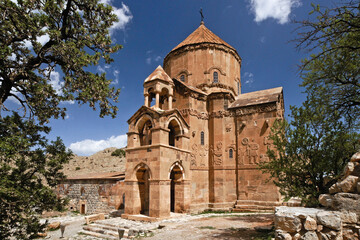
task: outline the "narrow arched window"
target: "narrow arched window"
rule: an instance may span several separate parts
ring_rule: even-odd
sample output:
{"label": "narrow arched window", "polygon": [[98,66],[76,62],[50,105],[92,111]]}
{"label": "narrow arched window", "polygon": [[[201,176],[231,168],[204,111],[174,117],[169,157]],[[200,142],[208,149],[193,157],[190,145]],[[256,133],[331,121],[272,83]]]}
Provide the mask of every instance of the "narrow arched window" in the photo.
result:
{"label": "narrow arched window", "polygon": [[224,99],[224,109],[227,110],[228,110],[228,99]]}
{"label": "narrow arched window", "polygon": [[230,159],[233,158],[233,149],[229,149],[229,157]]}
{"label": "narrow arched window", "polygon": [[205,143],[204,138],[204,132],[202,131],[200,135],[201,139],[201,145],[204,145],[204,141]]}
{"label": "narrow arched window", "polygon": [[213,72],[213,81],[214,83],[218,83],[218,72],[214,71],[216,72]]}
{"label": "narrow arched window", "polygon": [[180,80],[183,82],[185,82],[185,75],[183,74],[180,76]]}

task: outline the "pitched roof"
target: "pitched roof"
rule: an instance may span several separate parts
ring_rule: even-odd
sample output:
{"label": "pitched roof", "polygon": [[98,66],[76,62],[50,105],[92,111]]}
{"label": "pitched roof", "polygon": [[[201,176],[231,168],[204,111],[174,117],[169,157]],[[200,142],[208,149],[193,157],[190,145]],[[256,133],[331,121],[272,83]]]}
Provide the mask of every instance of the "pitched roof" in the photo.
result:
{"label": "pitched roof", "polygon": [[150,82],[156,80],[160,80],[174,84],[172,80],[160,65],[145,79],[144,83]]}
{"label": "pitched roof", "polygon": [[171,52],[182,47],[186,45],[190,45],[204,43],[212,43],[216,44],[223,45],[232,49],[235,51],[235,49],[212,32],[205,26],[203,22],[201,22],[200,26],[193,32],[183,41],[174,48]]}
{"label": "pitched roof", "polygon": [[116,180],[120,180],[125,178],[125,173],[123,172],[108,172],[104,173],[92,173],[69,177],[65,180],[89,180],[93,179],[110,180],[114,179]]}
{"label": "pitched roof", "polygon": [[256,105],[278,101],[279,97],[284,89],[282,87],[278,87],[276,88],[268,89],[264,90],[247,93],[238,95],[236,98],[235,102],[233,102],[229,108],[235,108]]}

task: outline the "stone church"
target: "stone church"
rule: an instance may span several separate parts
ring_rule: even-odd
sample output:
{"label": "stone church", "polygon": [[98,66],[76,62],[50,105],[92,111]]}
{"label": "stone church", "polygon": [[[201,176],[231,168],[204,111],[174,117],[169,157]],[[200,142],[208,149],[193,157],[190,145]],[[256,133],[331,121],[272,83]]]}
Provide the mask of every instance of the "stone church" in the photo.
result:
{"label": "stone church", "polygon": [[183,41],[169,52],[163,61],[163,67],[159,66],[144,80],[144,105],[138,109],[128,121],[129,125],[126,169],[124,187],[126,201],[125,212],[121,217],[130,218],[134,215],[144,214],[152,218],[163,218],[169,216],[171,212],[197,212],[207,209],[219,210],[233,208],[241,210],[266,210],[280,204],[281,200],[278,190],[257,167],[258,162],[269,161],[266,152],[271,143],[268,138],[270,128],[276,119],[283,118],[284,108],[282,87],[247,93],[241,93],[241,58],[235,49],[212,32],[201,22],[200,26]]}

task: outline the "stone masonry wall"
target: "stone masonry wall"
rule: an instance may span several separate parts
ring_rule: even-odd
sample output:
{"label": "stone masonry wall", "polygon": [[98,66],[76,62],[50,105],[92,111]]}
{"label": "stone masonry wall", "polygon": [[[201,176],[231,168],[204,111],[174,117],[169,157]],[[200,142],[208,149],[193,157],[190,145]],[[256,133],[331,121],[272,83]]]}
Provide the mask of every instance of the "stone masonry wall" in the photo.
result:
{"label": "stone masonry wall", "polygon": [[124,191],[123,188],[124,185],[122,181],[106,180],[68,180],[58,186],[58,194],[63,197],[67,197],[70,199],[69,206],[69,210],[77,211],[81,212],[81,205],[85,203],[85,214],[101,213],[105,213],[122,208],[124,207],[123,196]]}
{"label": "stone masonry wall", "polygon": [[327,209],[280,207],[276,208],[275,217],[276,239],[293,240],[301,239],[312,240],[322,239],[349,240],[353,240],[360,239],[360,183],[359,179],[360,175],[360,153],[354,154],[345,168],[341,179],[330,187],[329,194],[321,194],[318,201]]}
{"label": "stone masonry wall", "polygon": [[316,240],[320,239],[329,240],[333,239],[340,240],[352,240],[359,239],[359,233],[360,225],[359,218],[356,213],[347,211],[332,211],[321,209],[297,207],[283,207],[276,207],[275,218],[275,226],[276,230],[275,235],[276,239],[283,240],[296,240],[300,239],[309,240]]}

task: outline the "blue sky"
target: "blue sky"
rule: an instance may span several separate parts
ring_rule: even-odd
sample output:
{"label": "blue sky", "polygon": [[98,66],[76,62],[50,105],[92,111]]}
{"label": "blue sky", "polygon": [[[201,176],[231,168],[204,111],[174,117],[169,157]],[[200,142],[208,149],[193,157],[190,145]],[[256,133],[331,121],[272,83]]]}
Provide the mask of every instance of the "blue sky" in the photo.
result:
{"label": "blue sky", "polygon": [[[50,124],[52,128],[50,139],[54,139],[59,135],[67,146],[79,155],[89,155],[108,147],[122,147],[126,146],[127,121],[137,109],[143,105],[143,81],[158,65],[162,65],[163,59],[169,51],[183,40],[200,25],[199,9],[203,9],[205,25],[213,32],[236,49],[242,58],[241,80],[243,93],[282,86],[284,90],[285,104],[285,115],[289,115],[289,105],[300,105],[305,97],[302,93],[303,89],[298,86],[301,82],[298,72],[297,66],[306,53],[296,51],[294,43],[288,42],[296,37],[295,29],[298,25],[291,23],[291,19],[302,20],[308,18],[308,14],[311,10],[310,1],[290,0],[229,0],[217,1],[213,0],[161,1],[135,0],[137,1],[106,1],[114,6],[120,20],[112,30],[112,37],[115,42],[123,45],[123,49],[113,55],[115,61],[109,65],[101,64],[92,71],[106,72],[108,78],[113,80],[114,85],[121,89],[118,106],[120,111],[115,119],[109,117],[99,118],[99,112],[91,110],[88,106],[69,103],[64,103],[68,109],[66,120],[52,120]],[[53,79],[54,87],[61,82],[61,76],[55,73]],[[329,4],[330,1],[321,1],[320,4]]]}

